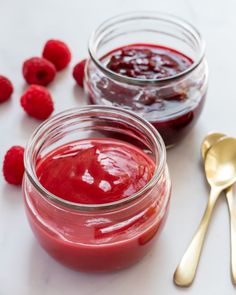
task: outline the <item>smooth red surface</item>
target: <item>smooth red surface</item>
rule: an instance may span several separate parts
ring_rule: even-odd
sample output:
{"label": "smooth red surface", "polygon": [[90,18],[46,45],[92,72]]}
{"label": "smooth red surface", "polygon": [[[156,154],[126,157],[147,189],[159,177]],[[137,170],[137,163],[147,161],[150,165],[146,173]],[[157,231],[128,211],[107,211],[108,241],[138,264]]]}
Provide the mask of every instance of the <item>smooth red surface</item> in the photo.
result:
{"label": "smooth red surface", "polygon": [[[166,185],[163,181],[158,188],[157,185],[142,202],[138,202],[134,205],[106,211],[86,212],[75,211],[68,208],[61,209],[56,207],[49,201],[41,197],[37,191],[31,190],[25,195],[26,201],[26,210],[30,224],[39,242],[48,253],[62,263],[69,267],[84,271],[111,271],[120,269],[130,266],[139,260],[147,253],[165,221],[167,208],[166,201],[169,197],[166,193]],[[41,183],[52,192],[66,200],[88,204],[109,202],[122,199],[139,190],[148,182],[154,173],[155,165],[152,159],[141,150],[117,139],[98,139],[80,140],[58,148],[42,159],[38,165],[37,174]],[[104,185],[107,181],[110,185]],[[103,186],[99,185],[104,181]],[[111,189],[106,191],[107,187]]]}
{"label": "smooth red surface", "polygon": [[97,204],[113,202],[128,197],[143,188],[152,177],[155,169],[155,165],[151,159],[140,150],[133,146],[117,140],[100,138],[102,139],[85,139],[72,144],[60,147],[43,159],[37,169],[37,175],[42,185],[50,192],[59,197],[72,202],[87,204]]}

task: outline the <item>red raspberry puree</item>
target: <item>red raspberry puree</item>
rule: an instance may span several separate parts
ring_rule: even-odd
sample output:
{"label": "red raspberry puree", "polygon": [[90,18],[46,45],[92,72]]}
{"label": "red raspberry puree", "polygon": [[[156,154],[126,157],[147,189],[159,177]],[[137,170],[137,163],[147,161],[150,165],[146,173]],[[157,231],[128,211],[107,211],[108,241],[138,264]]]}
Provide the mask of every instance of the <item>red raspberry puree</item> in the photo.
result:
{"label": "red raspberry puree", "polygon": [[110,139],[91,139],[84,140],[59,148],[49,155],[42,161],[37,170],[37,175],[42,185],[49,191],[55,195],[66,200],[77,203],[90,204],[102,204],[116,201],[128,197],[141,189],[151,178],[154,172],[155,166],[152,160],[140,150],[131,145],[126,145],[122,142],[117,141]]}
{"label": "red raspberry puree", "polygon": [[[32,214],[31,210],[27,210],[31,226],[41,244],[51,255],[62,263],[70,267],[85,271],[108,271],[126,267],[134,263],[144,256],[152,244],[157,232],[165,219],[166,213],[157,219],[166,197],[165,189],[158,188],[160,197],[157,202],[157,190],[152,192],[155,196],[148,205],[138,205],[139,211],[131,207],[128,212],[123,209],[113,214],[111,219],[109,213],[91,212],[88,219],[88,213],[79,213],[62,209],[61,212],[53,213],[50,207],[50,215],[47,203],[40,204],[37,196],[30,196],[37,207],[37,214]],[[102,204],[122,200],[137,192],[149,182],[155,172],[155,164],[151,158],[141,150],[130,144],[117,140],[105,138],[79,140],[60,147],[48,154],[38,163],[36,171],[39,181],[48,191],[65,200],[81,204]]]}

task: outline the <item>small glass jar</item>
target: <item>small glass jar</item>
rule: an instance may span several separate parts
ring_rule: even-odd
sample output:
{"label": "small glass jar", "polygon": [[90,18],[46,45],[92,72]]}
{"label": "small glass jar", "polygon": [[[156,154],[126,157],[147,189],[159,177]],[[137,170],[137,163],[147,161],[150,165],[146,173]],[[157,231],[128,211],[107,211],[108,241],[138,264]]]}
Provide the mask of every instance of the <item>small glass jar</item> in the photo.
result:
{"label": "small glass jar", "polygon": [[[111,18],[100,25],[91,36],[89,43],[89,56],[85,72],[85,79],[84,84],[88,97],[90,103],[95,104],[121,107],[125,109],[131,110],[143,117],[155,126],[162,136],[167,147],[173,146],[186,135],[196,122],[202,110],[207,90],[208,78],[208,70],[204,55],[204,43],[198,31],[191,25],[183,20],[171,15],[153,12],[135,12],[121,15]],[[110,52],[114,52],[117,48],[122,49],[131,44],[144,44],[153,46],[157,45],[162,47],[171,49],[182,54],[190,59],[192,64],[184,71],[169,77],[158,79],[152,79],[129,77],[114,72],[107,68],[104,59]]]}
{"label": "small glass jar", "polygon": [[[68,267],[83,271],[93,271],[97,272],[118,270],[129,266],[140,260],[150,249],[164,224],[167,214],[170,197],[171,184],[166,161],[166,152],[164,144],[158,132],[147,122],[138,116],[127,111],[112,107],[96,106],[88,106],[78,109],[74,109],[63,112],[46,121],[36,129],[29,141],[25,151],[25,175],[23,183],[24,202],[29,223],[37,239],[44,249],[53,257]],[[62,199],[46,190],[39,181],[36,174],[37,166],[46,155],[62,145],[81,139],[99,137],[117,138],[125,143],[129,143],[145,152],[155,162],[155,170],[152,178],[141,190],[130,196],[121,200],[104,204],[79,204]]]}

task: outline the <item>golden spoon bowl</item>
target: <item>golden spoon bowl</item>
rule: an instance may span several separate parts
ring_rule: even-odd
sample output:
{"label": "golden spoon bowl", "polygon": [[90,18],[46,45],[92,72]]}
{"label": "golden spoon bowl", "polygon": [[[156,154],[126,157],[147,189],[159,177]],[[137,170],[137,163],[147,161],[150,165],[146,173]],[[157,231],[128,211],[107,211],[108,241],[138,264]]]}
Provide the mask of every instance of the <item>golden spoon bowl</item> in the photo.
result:
{"label": "golden spoon bowl", "polygon": [[203,160],[205,160],[206,156],[206,155],[209,150],[216,142],[225,137],[226,137],[226,135],[222,133],[209,133],[204,139],[201,146],[201,155]]}
{"label": "golden spoon bowl", "polygon": [[208,152],[206,156],[205,163],[205,167],[206,177],[211,187],[219,188],[222,189],[226,188],[231,185],[236,181],[236,138],[225,137],[216,142]]}

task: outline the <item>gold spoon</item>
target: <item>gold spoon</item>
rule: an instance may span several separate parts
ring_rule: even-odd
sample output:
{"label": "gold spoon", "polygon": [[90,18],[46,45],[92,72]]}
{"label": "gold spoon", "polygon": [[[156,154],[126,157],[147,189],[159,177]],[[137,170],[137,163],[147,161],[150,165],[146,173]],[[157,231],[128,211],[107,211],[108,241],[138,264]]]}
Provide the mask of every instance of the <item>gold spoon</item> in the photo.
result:
{"label": "gold spoon", "polygon": [[224,137],[226,137],[226,135],[222,133],[209,133],[204,139],[201,146],[201,154],[203,161],[205,161],[206,155],[210,148],[218,141]]}
{"label": "gold spoon", "polygon": [[225,189],[233,184],[236,180],[236,138],[225,137],[215,143],[206,155],[205,164],[205,171],[207,180],[211,188],[211,191],[206,209],[196,233],[195,233],[194,237],[177,268],[174,275],[174,280],[177,285],[184,287],[191,285],[195,276],[201,253],[207,230],[214,206],[221,192]]}
{"label": "gold spoon", "polygon": [[[230,218],[230,225],[231,245],[231,276],[233,284],[236,284],[236,212],[234,208],[234,204],[233,187],[231,186],[225,190],[228,207]],[[201,152],[203,160],[205,160],[206,155],[209,150],[216,142],[225,137],[226,137],[226,135],[221,133],[212,133],[208,135],[207,135],[204,140],[201,147]]]}

